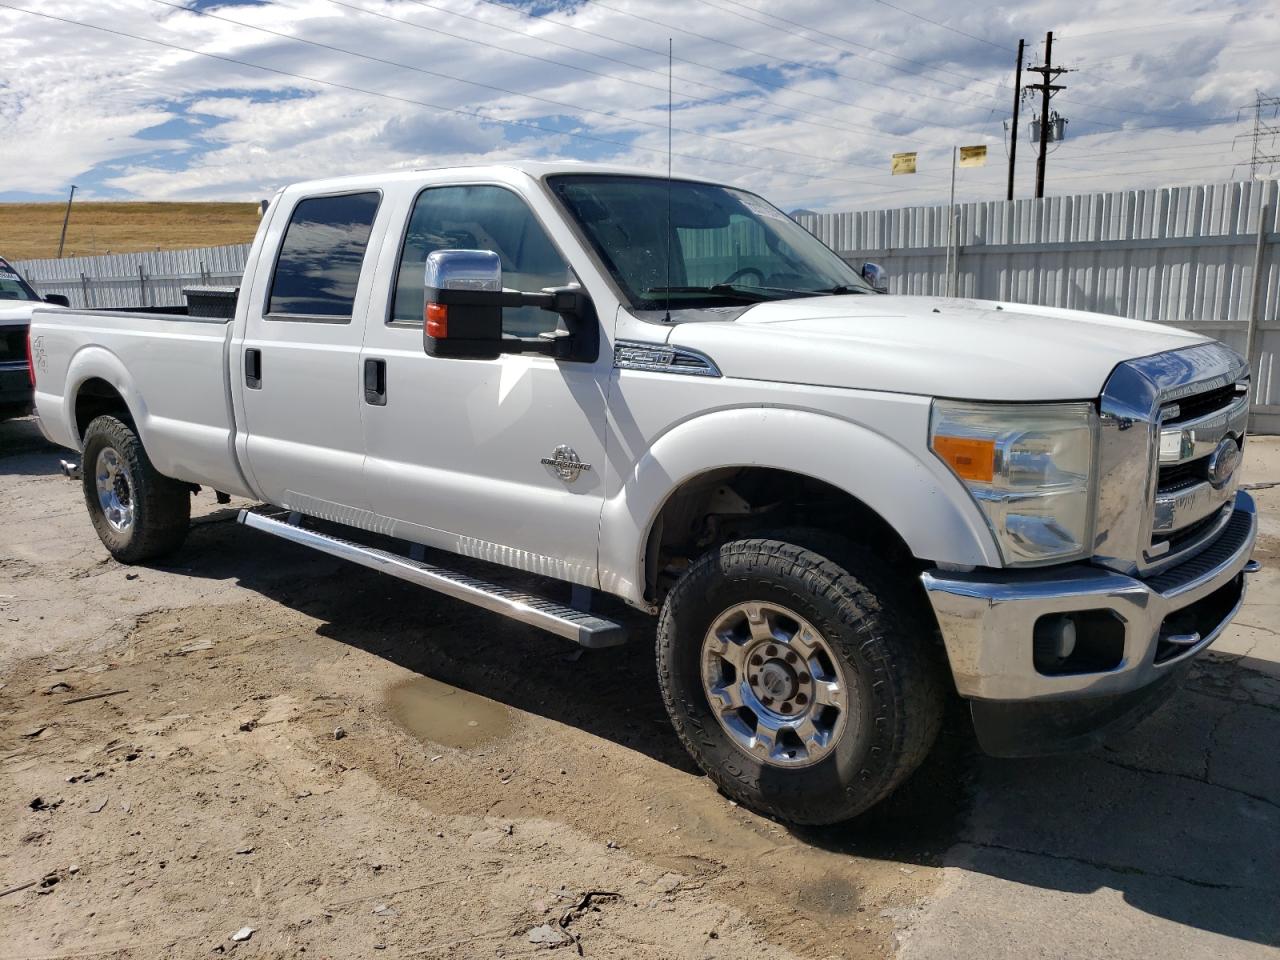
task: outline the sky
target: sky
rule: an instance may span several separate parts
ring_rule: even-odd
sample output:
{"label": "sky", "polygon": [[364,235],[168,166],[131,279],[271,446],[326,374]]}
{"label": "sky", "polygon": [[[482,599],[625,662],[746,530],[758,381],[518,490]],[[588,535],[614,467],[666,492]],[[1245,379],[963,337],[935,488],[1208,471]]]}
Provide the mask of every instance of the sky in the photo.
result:
{"label": "sky", "polygon": [[[1005,193],[1017,42],[1027,39],[1026,64],[1043,64],[1046,31],[1053,30],[1052,63],[1068,67],[1051,107],[1067,119],[1066,138],[1050,147],[1046,193],[1065,194],[1248,178],[1255,91],[1280,95],[1280,4],[1270,0],[947,2],[943,0],[489,0],[94,0],[0,0],[0,201],[63,199],[73,182],[81,199],[259,200],[290,181],[343,174],[529,159],[577,159],[666,172],[669,80],[672,172],[743,185],[789,210],[840,211],[945,202],[950,188],[952,146],[987,144],[987,166],[958,171],[957,200],[1001,199]],[[1027,127],[1037,103],[1025,102],[1017,129],[1016,197],[1033,196],[1036,152]],[[917,151],[916,175],[891,175],[891,154]],[[1280,155],[1280,137],[1268,137],[1263,150]],[[1259,175],[1280,175],[1277,163]]]}

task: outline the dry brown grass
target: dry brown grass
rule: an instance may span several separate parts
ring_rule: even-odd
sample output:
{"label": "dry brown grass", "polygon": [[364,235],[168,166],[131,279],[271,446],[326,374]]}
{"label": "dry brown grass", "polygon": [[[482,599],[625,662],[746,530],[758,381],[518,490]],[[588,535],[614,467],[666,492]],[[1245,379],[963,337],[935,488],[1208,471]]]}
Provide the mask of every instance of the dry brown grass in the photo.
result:
{"label": "dry brown grass", "polygon": [[[259,221],[256,203],[198,202],[85,202],[73,203],[63,256],[74,256],[185,248],[251,242]],[[0,256],[13,260],[56,257],[65,203],[0,203]]]}

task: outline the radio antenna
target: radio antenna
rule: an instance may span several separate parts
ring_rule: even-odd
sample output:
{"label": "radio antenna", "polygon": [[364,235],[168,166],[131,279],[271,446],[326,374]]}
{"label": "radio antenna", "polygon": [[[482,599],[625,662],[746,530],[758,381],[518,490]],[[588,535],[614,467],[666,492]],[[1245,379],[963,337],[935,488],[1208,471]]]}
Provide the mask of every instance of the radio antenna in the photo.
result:
{"label": "radio antenna", "polygon": [[668,37],[668,132],[667,183],[666,253],[665,322],[671,322],[670,304],[671,292],[671,269],[673,237],[671,208],[672,204],[672,75],[673,50],[672,38]]}

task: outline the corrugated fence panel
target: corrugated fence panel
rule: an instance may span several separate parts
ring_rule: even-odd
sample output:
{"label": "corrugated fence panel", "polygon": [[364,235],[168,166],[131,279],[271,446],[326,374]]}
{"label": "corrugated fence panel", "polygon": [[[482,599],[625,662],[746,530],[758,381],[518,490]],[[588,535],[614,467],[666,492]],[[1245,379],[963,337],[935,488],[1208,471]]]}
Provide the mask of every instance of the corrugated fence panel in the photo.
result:
{"label": "corrugated fence panel", "polygon": [[238,286],[247,260],[250,243],[202,248],[55,259],[15,261],[15,267],[43,294],[61,294],[67,296],[75,308],[128,308],[183,305],[182,288],[194,285],[215,285]]}

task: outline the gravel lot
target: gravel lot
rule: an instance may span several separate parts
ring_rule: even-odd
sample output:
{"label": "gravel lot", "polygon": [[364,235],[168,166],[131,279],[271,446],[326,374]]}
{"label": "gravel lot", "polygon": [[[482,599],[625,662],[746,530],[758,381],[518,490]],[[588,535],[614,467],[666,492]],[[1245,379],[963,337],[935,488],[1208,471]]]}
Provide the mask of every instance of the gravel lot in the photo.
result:
{"label": "gravel lot", "polygon": [[[840,829],[792,831],[731,805],[692,767],[665,720],[653,668],[650,622],[635,617],[636,643],[592,653],[400,583],[238,527],[208,493],[196,499],[196,525],[184,549],[165,567],[126,568],[110,560],[91,530],[78,489],[57,472],[60,453],[25,419],[0,426],[0,682],[0,957],[264,956],[511,957],[543,955],[640,958],[881,957],[1277,956],[1280,925],[1280,607],[1280,487],[1257,490],[1266,526],[1247,607],[1174,701],[1138,729],[1093,754],[1033,762],[981,758],[958,706],[926,768],[884,809]],[[1246,455],[1246,482],[1280,482],[1280,442],[1253,440]]]}

